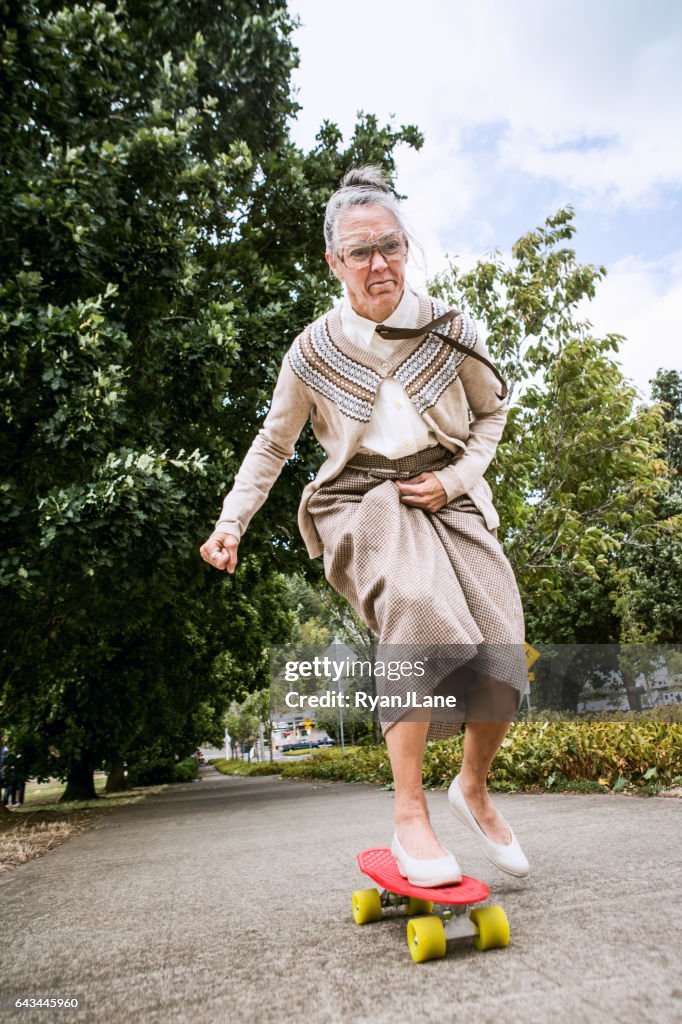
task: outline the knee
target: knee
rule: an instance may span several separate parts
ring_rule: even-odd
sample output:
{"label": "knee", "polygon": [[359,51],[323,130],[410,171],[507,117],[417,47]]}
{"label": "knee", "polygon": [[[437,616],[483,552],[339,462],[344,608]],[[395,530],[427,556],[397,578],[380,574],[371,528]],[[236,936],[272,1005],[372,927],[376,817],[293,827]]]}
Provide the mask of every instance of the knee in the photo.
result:
{"label": "knee", "polygon": [[476,678],[471,684],[466,693],[466,720],[474,722],[493,722],[504,723],[513,721],[517,716],[523,695],[518,689],[510,684],[496,679],[475,674]]}

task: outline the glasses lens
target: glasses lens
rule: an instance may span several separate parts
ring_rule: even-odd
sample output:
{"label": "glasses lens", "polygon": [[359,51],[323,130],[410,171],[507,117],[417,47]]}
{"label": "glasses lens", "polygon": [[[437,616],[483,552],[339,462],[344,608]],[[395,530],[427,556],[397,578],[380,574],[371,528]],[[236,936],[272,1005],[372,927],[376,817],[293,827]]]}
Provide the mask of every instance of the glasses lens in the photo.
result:
{"label": "glasses lens", "polygon": [[402,236],[398,235],[392,235],[379,243],[379,248],[382,254],[388,259],[396,258],[403,254],[404,248],[404,242]]}
{"label": "glasses lens", "polygon": [[371,262],[372,248],[370,245],[357,245],[344,250],[343,258],[346,265],[354,269],[358,269],[366,266]]}
{"label": "glasses lens", "polygon": [[391,233],[384,236],[375,243],[357,243],[348,245],[342,249],[340,254],[345,265],[352,269],[361,269],[366,267],[371,263],[373,251],[377,248],[386,259],[397,259],[406,253],[404,236],[400,233]]}

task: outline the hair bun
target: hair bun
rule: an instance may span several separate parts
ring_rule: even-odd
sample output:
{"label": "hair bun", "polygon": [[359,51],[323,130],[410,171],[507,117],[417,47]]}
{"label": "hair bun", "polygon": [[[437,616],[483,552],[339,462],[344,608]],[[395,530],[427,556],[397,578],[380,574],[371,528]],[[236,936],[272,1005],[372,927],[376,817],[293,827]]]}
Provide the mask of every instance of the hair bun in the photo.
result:
{"label": "hair bun", "polygon": [[342,188],[365,188],[390,194],[392,189],[386,178],[385,172],[379,166],[373,165],[366,165],[352,168],[344,175],[341,184]]}

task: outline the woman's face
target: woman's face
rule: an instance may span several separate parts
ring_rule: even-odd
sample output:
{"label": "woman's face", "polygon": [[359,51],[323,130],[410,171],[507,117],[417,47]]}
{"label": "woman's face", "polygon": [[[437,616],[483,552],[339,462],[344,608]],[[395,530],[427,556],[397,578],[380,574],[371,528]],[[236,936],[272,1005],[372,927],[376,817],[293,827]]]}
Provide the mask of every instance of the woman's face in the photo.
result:
{"label": "woman's face", "polygon": [[360,269],[349,268],[338,255],[351,244],[372,243],[390,233],[401,230],[392,213],[381,205],[353,206],[343,214],[337,224],[335,252],[325,252],[326,259],[334,274],[345,283],[349,299],[354,310],[360,315],[377,323],[383,322],[397,307],[402,297],[405,280],[406,249],[397,259],[387,259],[377,248],[373,251],[369,265]]}

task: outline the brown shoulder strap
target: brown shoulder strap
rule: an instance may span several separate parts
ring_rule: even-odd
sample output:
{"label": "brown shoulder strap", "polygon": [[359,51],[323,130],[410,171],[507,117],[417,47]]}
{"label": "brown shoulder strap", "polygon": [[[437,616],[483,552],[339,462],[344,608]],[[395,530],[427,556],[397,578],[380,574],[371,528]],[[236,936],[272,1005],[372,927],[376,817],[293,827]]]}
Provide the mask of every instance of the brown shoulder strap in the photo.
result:
{"label": "brown shoulder strap", "polygon": [[382,324],[377,325],[375,329],[377,334],[381,337],[391,338],[396,340],[421,337],[429,333],[435,333],[435,328],[453,320],[461,313],[457,310],[450,310],[422,327],[414,328],[396,328],[388,327]]}
{"label": "brown shoulder strap", "polygon": [[460,310],[452,309],[422,327],[416,328],[392,328],[382,324],[378,325],[375,330],[380,337],[394,340],[413,339],[432,333],[445,342],[459,351],[480,361],[490,369],[501,384],[502,388],[502,394],[496,392],[498,399],[503,400],[508,396],[508,388],[503,378],[495,366],[485,357],[435,329],[453,320],[460,315]]}

